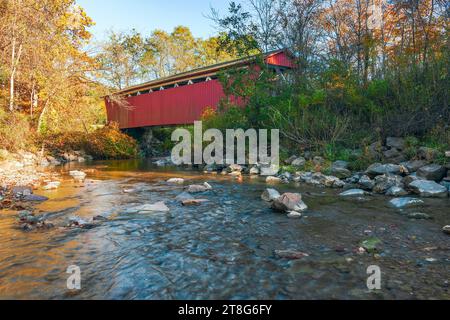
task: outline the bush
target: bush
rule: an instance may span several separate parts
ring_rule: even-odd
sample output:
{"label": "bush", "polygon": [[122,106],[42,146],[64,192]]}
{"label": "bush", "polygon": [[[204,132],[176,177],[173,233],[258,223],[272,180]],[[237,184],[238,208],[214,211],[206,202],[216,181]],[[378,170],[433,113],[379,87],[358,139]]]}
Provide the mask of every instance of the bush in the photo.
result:
{"label": "bush", "polygon": [[116,125],[110,125],[87,134],[80,132],[68,132],[44,136],[39,139],[39,143],[43,144],[45,148],[54,154],[60,154],[66,152],[82,150],[96,159],[126,159],[138,157],[138,145],[135,139],[121,132]]}
{"label": "bush", "polygon": [[33,138],[34,134],[31,129],[28,121],[27,117],[21,114],[17,113],[12,113],[5,111],[0,106],[0,149],[5,149],[12,152],[17,151],[23,149],[28,149],[32,148],[33,144]]}

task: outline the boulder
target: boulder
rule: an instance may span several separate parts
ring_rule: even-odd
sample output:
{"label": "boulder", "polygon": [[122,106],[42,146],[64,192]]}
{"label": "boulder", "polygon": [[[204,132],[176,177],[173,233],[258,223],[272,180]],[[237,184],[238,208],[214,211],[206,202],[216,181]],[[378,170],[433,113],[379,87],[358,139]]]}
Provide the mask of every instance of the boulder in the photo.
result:
{"label": "boulder", "polygon": [[391,147],[389,148],[394,148],[401,151],[405,149],[406,146],[405,141],[403,138],[393,137],[388,137],[386,140],[386,146]]}
{"label": "boulder", "polygon": [[271,202],[277,199],[281,196],[279,192],[276,190],[272,188],[269,188],[265,190],[261,196],[262,200],[266,201],[267,202]]}
{"label": "boulder", "polygon": [[333,165],[330,170],[332,175],[336,176],[338,178],[343,179],[351,177],[352,175],[351,171],[343,167],[337,167]]}
{"label": "boulder", "polygon": [[401,165],[402,165],[406,168],[407,168],[410,173],[416,172],[419,169],[427,165],[427,162],[423,160],[410,160],[412,161],[402,162]]}
{"label": "boulder", "polygon": [[440,185],[433,181],[423,180],[419,180],[412,182],[409,186],[414,193],[418,194],[422,197],[444,198],[448,197],[448,192],[447,188],[441,185]]}
{"label": "boulder", "polygon": [[394,187],[389,188],[386,193],[387,196],[403,196],[408,194],[408,192],[402,188],[397,186],[392,186]]}
{"label": "boulder", "polygon": [[417,170],[417,177],[438,182],[440,181],[446,176],[447,170],[446,168],[440,165],[436,164],[432,164],[422,167]]}
{"label": "boulder", "polygon": [[367,192],[361,189],[350,189],[340,194],[340,196],[345,197],[363,196],[367,194]]}
{"label": "boulder", "polygon": [[339,160],[332,163],[332,167],[339,168],[343,168],[348,169],[349,163],[347,161]]}
{"label": "boulder", "polygon": [[390,174],[400,174],[402,171],[402,167],[398,165],[394,164],[386,164],[376,163],[369,166],[369,167],[366,171],[366,172],[369,176],[374,177],[379,175]]}
{"label": "boulder", "polygon": [[445,157],[450,158],[450,151],[446,151],[445,153]]}
{"label": "boulder", "polygon": [[385,175],[376,176],[375,179],[375,185],[373,189],[373,192],[377,193],[382,194],[386,193],[389,189],[393,187],[396,187],[403,188],[402,177],[396,175],[384,174]]}
{"label": "boulder", "polygon": [[168,180],[167,179],[167,183],[171,184],[180,185],[184,184],[185,180],[181,178],[172,178]]}
{"label": "boulder", "polygon": [[302,197],[301,194],[297,193],[285,193],[278,198],[272,201],[272,209],[283,212],[289,212],[293,211],[302,212],[306,210],[307,210],[307,208],[306,204],[302,201]]}
{"label": "boulder", "polygon": [[409,197],[404,197],[402,198],[396,198],[391,200],[390,203],[393,207],[398,208],[414,207],[416,206],[423,205],[424,203],[424,201],[420,199]]}
{"label": "boulder", "polygon": [[371,191],[374,187],[375,186],[375,182],[368,176],[366,175],[364,175],[359,179],[358,184],[365,190]]}
{"label": "boulder", "polygon": [[426,147],[420,147],[417,152],[417,156],[421,159],[429,161],[432,161],[436,159],[439,155],[439,151],[435,149]]}
{"label": "boulder", "polygon": [[279,170],[279,166],[277,165],[262,165],[260,168],[260,175],[263,176],[274,176],[278,174]]}
{"label": "boulder", "polygon": [[302,157],[299,157],[295,159],[291,162],[291,165],[297,167],[302,168],[304,167],[306,163],[306,159]]}

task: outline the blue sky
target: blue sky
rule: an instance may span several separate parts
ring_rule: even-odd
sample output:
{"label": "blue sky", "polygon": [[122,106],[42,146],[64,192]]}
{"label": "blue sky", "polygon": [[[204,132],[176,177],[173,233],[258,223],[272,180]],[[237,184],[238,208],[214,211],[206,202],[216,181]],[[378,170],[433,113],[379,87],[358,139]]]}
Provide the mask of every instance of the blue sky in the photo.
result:
{"label": "blue sky", "polygon": [[209,14],[211,5],[223,14],[227,12],[228,0],[196,0],[192,1],[184,0],[167,0],[163,1],[159,0],[77,0],[77,3],[83,7],[96,24],[91,30],[96,40],[102,40],[107,30],[124,31],[134,28],[144,34],[148,34],[155,29],[162,29],[170,32],[176,25],[184,25],[189,27],[193,33],[195,37],[201,37],[205,38],[216,33],[211,21],[203,16]]}

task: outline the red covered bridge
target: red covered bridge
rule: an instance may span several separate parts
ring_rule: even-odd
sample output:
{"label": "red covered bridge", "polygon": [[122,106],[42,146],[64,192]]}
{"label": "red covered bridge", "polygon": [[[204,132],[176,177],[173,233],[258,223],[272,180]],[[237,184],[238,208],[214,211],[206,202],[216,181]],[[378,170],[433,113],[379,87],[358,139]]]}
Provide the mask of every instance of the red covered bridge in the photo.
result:
{"label": "red covered bridge", "polygon": [[[134,86],[125,89],[114,93],[113,95],[125,98],[127,107],[122,107],[110,97],[105,98],[108,122],[118,122],[120,129],[125,129],[158,126],[183,125],[192,124],[200,118],[204,110],[208,107],[216,108],[221,100],[225,95],[218,79],[218,72],[228,69],[239,67],[247,67],[255,63],[256,56],[213,65]],[[277,50],[264,55],[265,62],[269,68],[281,74],[294,66],[291,56],[287,50]]]}

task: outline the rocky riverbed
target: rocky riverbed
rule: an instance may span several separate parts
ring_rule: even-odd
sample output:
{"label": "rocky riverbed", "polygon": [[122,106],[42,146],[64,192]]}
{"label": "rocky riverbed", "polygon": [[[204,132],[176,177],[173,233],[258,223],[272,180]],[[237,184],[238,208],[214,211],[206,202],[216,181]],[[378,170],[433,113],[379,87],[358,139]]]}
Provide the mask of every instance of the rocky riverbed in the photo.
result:
{"label": "rocky riverbed", "polygon": [[[45,188],[51,181],[42,183],[32,194],[49,200],[38,202],[15,201],[27,204],[22,207],[9,207],[0,211],[0,260],[0,298],[45,298],[182,299],[216,298],[220,299],[259,298],[263,299],[324,298],[388,299],[393,298],[419,299],[449,298],[449,262],[450,239],[448,233],[450,198],[423,198],[412,196],[390,197],[367,191],[350,196],[341,195],[347,187],[334,187],[335,179],[323,178],[333,182],[330,188],[314,183],[295,181],[296,173],[287,179],[283,172],[270,175],[281,180],[268,183],[266,175],[230,174],[240,168],[226,168],[226,174],[157,166],[145,161],[120,161],[88,164],[74,162],[58,169],[58,184]],[[378,264],[382,271],[382,290],[373,292],[366,288],[367,267]],[[67,268],[70,264],[79,266],[82,273],[82,290],[73,292],[66,288]]]}

